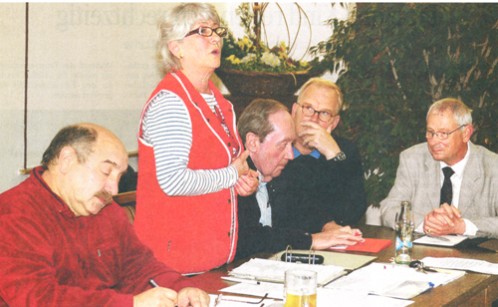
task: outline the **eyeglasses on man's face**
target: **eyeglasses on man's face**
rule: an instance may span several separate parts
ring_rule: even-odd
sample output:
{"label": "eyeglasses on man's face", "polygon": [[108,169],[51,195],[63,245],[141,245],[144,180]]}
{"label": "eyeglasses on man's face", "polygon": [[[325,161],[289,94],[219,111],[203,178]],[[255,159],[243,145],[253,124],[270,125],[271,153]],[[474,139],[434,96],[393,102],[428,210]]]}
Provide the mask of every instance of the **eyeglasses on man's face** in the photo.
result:
{"label": "eyeglasses on man's face", "polygon": [[299,103],[295,103],[300,106],[305,117],[312,117],[316,114],[318,114],[318,117],[320,121],[326,122],[330,120],[333,116],[329,111],[321,111],[315,110],[312,106],[308,105],[303,105]]}
{"label": "eyeglasses on man's face", "polygon": [[441,140],[449,139],[448,138],[449,136],[460,129],[468,125],[464,124],[451,131],[447,132],[436,132],[429,130],[426,131],[426,138],[431,139],[435,136],[436,136]]}
{"label": "eyeglasses on man's face", "polygon": [[200,27],[189,32],[184,36],[187,37],[196,34],[206,37],[212,36],[214,32],[215,33],[220,37],[222,38],[226,36],[229,30],[225,27],[218,27],[213,29],[213,28],[205,26],[200,26]]}

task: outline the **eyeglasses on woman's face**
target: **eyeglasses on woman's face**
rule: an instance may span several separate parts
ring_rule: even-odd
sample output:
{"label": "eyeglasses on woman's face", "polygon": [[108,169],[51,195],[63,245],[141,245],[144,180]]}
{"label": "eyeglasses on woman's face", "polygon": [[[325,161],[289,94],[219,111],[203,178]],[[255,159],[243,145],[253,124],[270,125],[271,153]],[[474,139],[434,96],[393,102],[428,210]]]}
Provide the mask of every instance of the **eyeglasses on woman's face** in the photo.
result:
{"label": "eyeglasses on woman's face", "polygon": [[228,33],[228,29],[225,27],[221,27],[213,28],[206,26],[201,26],[187,33],[185,36],[186,37],[196,34],[206,37],[210,37],[215,33],[221,38],[225,38]]}

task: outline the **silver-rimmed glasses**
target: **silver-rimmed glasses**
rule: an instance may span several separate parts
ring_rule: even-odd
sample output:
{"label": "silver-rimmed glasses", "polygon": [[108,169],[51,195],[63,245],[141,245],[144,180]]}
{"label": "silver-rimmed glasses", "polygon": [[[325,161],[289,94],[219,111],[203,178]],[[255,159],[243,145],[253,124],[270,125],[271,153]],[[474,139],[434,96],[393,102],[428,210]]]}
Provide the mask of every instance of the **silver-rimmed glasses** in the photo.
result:
{"label": "silver-rimmed glasses", "polygon": [[447,132],[436,132],[428,130],[426,132],[425,137],[429,139],[433,138],[435,136],[442,140],[448,139],[449,135],[450,135],[455,132],[464,127],[468,125],[464,124],[451,131]]}

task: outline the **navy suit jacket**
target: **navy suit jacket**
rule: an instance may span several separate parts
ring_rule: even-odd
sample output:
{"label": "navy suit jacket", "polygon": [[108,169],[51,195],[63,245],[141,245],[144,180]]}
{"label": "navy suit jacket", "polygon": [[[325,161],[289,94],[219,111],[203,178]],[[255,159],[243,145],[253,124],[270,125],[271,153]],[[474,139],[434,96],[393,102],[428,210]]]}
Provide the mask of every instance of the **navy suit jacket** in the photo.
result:
{"label": "navy suit jacket", "polygon": [[301,155],[288,163],[281,175],[273,180],[268,188],[272,203],[272,214],[275,226],[282,227],[288,227],[292,226],[300,228],[312,233],[320,232],[325,223],[333,221],[341,225],[354,225],[358,223],[365,213],[367,206],[366,194],[364,188],[364,177],[360,155],[355,145],[350,141],[344,138],[333,136],[341,149],[346,155],[346,159],[342,161],[327,160],[322,155],[317,159],[309,155]]}
{"label": "navy suit jacket", "polygon": [[[244,258],[256,253],[265,252],[270,252],[275,253],[284,250],[289,245],[294,249],[310,249],[312,241],[310,234],[304,230],[294,227],[276,227],[272,221],[274,227],[264,226],[259,223],[261,215],[258,203],[256,197],[256,192],[251,195],[246,197],[238,196],[238,217],[239,227],[237,249],[236,254],[236,258]],[[252,169],[255,169],[252,159],[248,158],[248,163]],[[266,188],[271,189],[271,182],[269,182]],[[270,194],[270,206],[273,201]],[[272,211],[272,220],[276,216]]]}

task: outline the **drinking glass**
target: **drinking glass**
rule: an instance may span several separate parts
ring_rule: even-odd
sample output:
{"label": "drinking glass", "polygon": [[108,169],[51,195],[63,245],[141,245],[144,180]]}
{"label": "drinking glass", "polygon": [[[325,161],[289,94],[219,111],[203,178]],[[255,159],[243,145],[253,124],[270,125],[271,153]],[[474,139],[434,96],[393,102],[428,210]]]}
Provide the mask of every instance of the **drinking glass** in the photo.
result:
{"label": "drinking glass", "polygon": [[412,237],[414,229],[413,215],[410,201],[401,201],[401,209],[399,215],[396,215],[395,222],[396,239],[395,252],[395,262],[402,264],[407,264],[411,262],[411,250],[413,245],[412,241]]}
{"label": "drinking glass", "polygon": [[285,272],[285,302],[284,307],[316,307],[317,293],[317,274],[315,271],[298,269],[290,269]]}

